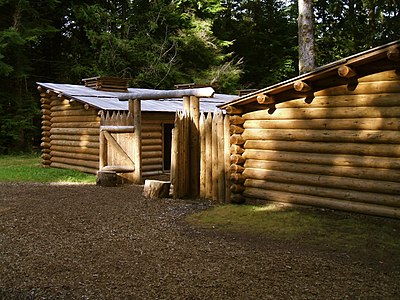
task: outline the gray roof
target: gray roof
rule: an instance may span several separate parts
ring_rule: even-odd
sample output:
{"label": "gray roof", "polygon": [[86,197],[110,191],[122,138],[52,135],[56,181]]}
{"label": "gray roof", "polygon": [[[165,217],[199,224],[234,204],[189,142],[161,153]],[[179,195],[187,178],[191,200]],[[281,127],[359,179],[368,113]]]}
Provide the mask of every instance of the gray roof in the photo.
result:
{"label": "gray roof", "polygon": [[[128,110],[128,101],[120,101],[118,98],[127,93],[112,92],[96,90],[82,85],[61,84],[51,83],[44,83],[38,82],[37,84],[48,90],[61,94],[66,97],[84,103],[86,103],[94,107],[105,110]],[[163,112],[175,112],[183,109],[182,99],[173,98],[175,99],[143,100],[141,102],[141,107],[142,111]],[[212,112],[218,109],[217,106],[236,99],[240,97],[235,95],[219,94],[214,94],[213,98],[200,98],[200,111],[207,112]],[[151,89],[145,89],[129,88],[127,92],[132,93],[140,91],[145,91]]]}

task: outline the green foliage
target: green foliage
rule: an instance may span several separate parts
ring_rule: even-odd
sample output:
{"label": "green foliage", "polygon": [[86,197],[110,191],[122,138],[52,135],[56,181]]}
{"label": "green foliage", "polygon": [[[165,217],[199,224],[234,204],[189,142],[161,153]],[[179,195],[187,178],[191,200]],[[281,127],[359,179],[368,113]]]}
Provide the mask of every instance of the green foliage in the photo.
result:
{"label": "green foliage", "polygon": [[[30,149],[33,143],[38,147],[40,135],[39,99],[34,82],[61,82],[79,84],[83,78],[99,75],[130,77],[132,86],[154,88],[172,88],[174,84],[193,82],[212,85],[220,92],[233,92],[240,88],[261,88],[297,75],[297,1],[265,0],[254,1],[248,0],[179,0],[175,1],[121,0],[112,1],[108,0],[46,0],[40,1],[18,0],[0,0],[0,154]],[[367,0],[319,1],[315,0],[317,59],[320,65],[374,46],[399,38],[400,18],[399,1]]]}
{"label": "green foliage", "polygon": [[44,183],[48,182],[79,183],[95,183],[95,176],[71,170],[51,168],[43,168],[40,163],[40,158],[36,155],[5,155],[0,157],[0,181],[5,182],[39,182]]}

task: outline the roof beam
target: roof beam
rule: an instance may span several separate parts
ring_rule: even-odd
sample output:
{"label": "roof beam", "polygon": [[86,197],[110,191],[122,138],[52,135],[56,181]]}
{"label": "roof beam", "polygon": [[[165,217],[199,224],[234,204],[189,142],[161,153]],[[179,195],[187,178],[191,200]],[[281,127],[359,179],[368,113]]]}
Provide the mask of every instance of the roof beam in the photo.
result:
{"label": "roof beam", "polygon": [[186,89],[172,90],[145,90],[128,93],[121,93],[119,97],[118,96],[119,100],[139,99],[140,100],[153,100],[169,98],[181,98],[185,96],[208,97],[212,97],[215,92],[213,88],[209,87],[205,87],[203,88]]}
{"label": "roof beam", "polygon": [[394,61],[400,61],[400,52],[398,47],[391,47],[387,52],[387,56],[389,60]]}
{"label": "roof beam", "polygon": [[346,65],[343,65],[338,68],[338,74],[340,77],[347,78],[351,78],[356,76],[357,74],[355,70]]}
{"label": "roof beam", "polygon": [[293,85],[294,89],[298,92],[308,92],[312,90],[312,87],[307,84],[306,82],[299,80],[300,81],[296,81]]}
{"label": "roof beam", "polygon": [[257,102],[260,104],[272,104],[276,103],[276,99],[272,96],[264,94],[260,94],[258,95],[257,96]]}

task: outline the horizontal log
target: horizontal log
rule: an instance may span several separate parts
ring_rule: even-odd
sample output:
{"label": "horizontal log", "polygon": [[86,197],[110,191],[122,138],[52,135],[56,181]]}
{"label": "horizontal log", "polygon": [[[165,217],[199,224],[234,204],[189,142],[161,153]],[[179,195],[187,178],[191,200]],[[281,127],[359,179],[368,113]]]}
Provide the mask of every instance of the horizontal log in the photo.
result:
{"label": "horizontal log", "polygon": [[142,157],[142,163],[143,167],[145,165],[162,165],[163,161],[162,157],[145,158]]}
{"label": "horizontal log", "polygon": [[41,148],[48,148],[52,145],[51,144],[46,142],[42,142],[40,145]]}
{"label": "horizontal log", "polygon": [[243,174],[246,178],[265,180],[272,178],[273,181],[303,185],[318,186],[336,188],[346,189],[364,192],[374,192],[379,193],[400,195],[400,184],[397,182],[382,181],[335,176],[325,176],[303,173],[288,172],[282,171],[258,169],[259,168],[246,168]]}
{"label": "horizontal log", "polygon": [[399,144],[400,142],[400,133],[396,131],[360,130],[355,131],[351,130],[319,130],[287,129],[282,129],[278,130],[272,129],[254,129],[250,128],[245,130],[241,136],[246,140],[274,140],[297,141],[326,142],[357,143]]}
{"label": "horizontal log", "polygon": [[73,135],[92,135],[99,136],[100,130],[99,132],[99,128],[68,128],[62,127],[64,128],[51,128],[50,133],[53,134]]}
{"label": "horizontal log", "polygon": [[105,167],[101,168],[101,172],[108,172],[125,173],[130,173],[135,171],[135,170],[134,166],[128,166],[130,167],[124,166],[119,166],[109,165],[107,166],[103,166]]}
{"label": "horizontal log", "polygon": [[371,204],[359,203],[352,201],[348,201],[332,198],[320,197],[308,195],[296,194],[278,191],[271,191],[255,188],[246,188],[243,194],[245,197],[258,199],[262,199],[270,201],[289,203],[322,207],[366,214],[400,218],[400,210],[397,208]]}
{"label": "horizontal log", "polygon": [[322,197],[341,199],[351,201],[355,201],[363,203],[369,203],[396,207],[400,207],[400,197],[397,195],[393,195],[370,193],[340,189],[336,189],[324,187],[308,186],[275,182],[268,180],[263,180],[247,179],[244,184],[245,188],[250,187],[268,190],[287,192],[298,194],[310,195]]}
{"label": "horizontal log", "polygon": [[400,76],[396,70],[394,69],[395,70],[390,70],[382,72],[376,73],[362,77],[357,80],[360,82],[367,82],[386,81],[392,81],[390,80],[396,81],[400,81]]}
{"label": "horizontal log", "polygon": [[309,104],[304,103],[304,99],[302,98],[295,100],[280,103],[276,106],[280,109],[283,108],[322,108],[355,107],[382,107],[399,106],[397,95],[397,93],[381,93],[383,94],[359,95],[348,95],[326,96],[322,96],[314,97],[311,107]]}
{"label": "horizontal log", "polygon": [[52,156],[53,155],[51,155],[48,153],[43,153],[41,156],[42,160],[50,160]]}
{"label": "horizontal log", "polygon": [[41,138],[41,141],[46,143],[50,143],[51,140],[50,137],[46,136],[48,137],[44,136]]}
{"label": "horizontal log", "polygon": [[351,78],[357,75],[356,71],[348,66],[347,65],[343,65],[338,68],[338,75],[341,77],[347,78]]}
{"label": "horizontal log", "polygon": [[50,143],[51,145],[68,146],[84,148],[99,148],[99,142],[83,141],[64,140],[52,140]]}
{"label": "horizontal log", "polygon": [[66,169],[70,169],[86,173],[95,174],[97,173],[98,169],[99,168],[92,168],[83,166],[71,165],[63,163],[56,162],[52,162],[51,165],[51,167],[58,168]]}
{"label": "horizontal log", "polygon": [[50,137],[51,134],[50,131],[42,131],[41,134],[43,137]]}
{"label": "horizontal log", "polygon": [[84,160],[86,160],[98,162],[99,160],[99,156],[95,154],[78,153],[74,152],[55,151],[51,151],[50,154],[52,156],[57,157],[74,158]]}
{"label": "horizontal log", "polygon": [[97,122],[80,122],[62,123],[55,123],[53,122],[51,127],[54,128],[99,128],[100,126],[101,125]]}
{"label": "horizontal log", "polygon": [[46,104],[44,103],[42,104],[41,105],[41,109],[51,110],[49,109],[51,109],[51,105],[50,104]]}
{"label": "horizontal log", "polygon": [[50,166],[51,165],[51,161],[49,159],[45,159],[41,161],[42,165],[46,167]]}
{"label": "horizontal log", "polygon": [[243,192],[245,189],[246,188],[242,185],[236,184],[232,184],[230,187],[230,191],[233,193],[239,193],[239,194]]}
{"label": "horizontal log", "polygon": [[41,151],[41,153],[50,153],[51,149],[50,151],[50,148],[42,148]]}
{"label": "horizontal log", "polygon": [[65,111],[80,110],[84,110],[83,105],[73,105],[69,104],[71,105],[66,105],[52,106],[50,110],[52,111],[50,112],[61,111]]}
{"label": "horizontal log", "polygon": [[245,160],[242,155],[236,154],[232,154],[230,157],[230,162],[233,164],[239,164],[239,165],[244,163],[245,161]]}
{"label": "horizontal log", "polygon": [[[268,150],[291,151],[296,152],[297,156],[305,156],[301,152],[312,153],[335,154],[347,155],[366,156],[372,156],[376,157],[399,158],[400,156],[400,150],[397,145],[389,144],[367,144],[345,143],[322,143],[312,142],[290,141],[276,141],[254,140],[248,140],[244,145],[248,154],[250,149]],[[331,160],[339,158],[340,156],[333,157],[328,155],[331,159]],[[247,153],[243,156],[247,157]]]}
{"label": "horizontal log", "polygon": [[143,146],[142,148],[142,157],[143,159],[150,158],[161,158],[162,160],[163,155],[162,151],[143,151]]}
{"label": "horizontal log", "polygon": [[234,115],[230,116],[230,124],[236,125],[240,125],[244,123],[245,121],[246,120],[242,117],[237,115]]}
{"label": "horizontal log", "polygon": [[243,125],[245,129],[314,129],[337,130],[395,130],[400,131],[400,118],[359,118],[357,119],[313,119],[303,120],[299,119],[291,120],[247,120]]}
{"label": "horizontal log", "polygon": [[146,123],[142,124],[142,132],[152,131],[161,132],[162,130],[162,126],[161,122],[157,123]]}
{"label": "horizontal log", "polygon": [[51,121],[55,123],[75,122],[94,122],[99,123],[100,121],[100,117],[93,115],[84,115],[80,116],[52,116]]}
{"label": "horizontal log", "polygon": [[119,126],[106,125],[108,126],[101,125],[100,128],[101,131],[106,131],[112,133],[134,133],[135,129],[134,126],[125,126],[117,125]]}
{"label": "horizontal log", "polygon": [[162,132],[156,132],[152,131],[150,132],[142,132],[142,139],[161,139],[162,137]]}
{"label": "horizontal log", "polygon": [[50,131],[51,130],[51,126],[41,126],[41,130],[44,131]]}
{"label": "horizontal log", "polygon": [[81,166],[95,169],[96,168],[100,167],[99,166],[98,162],[94,161],[85,160],[70,158],[60,157],[56,156],[52,156],[50,160],[53,162],[56,162],[71,165]]}
{"label": "horizontal log", "polygon": [[143,153],[150,152],[158,152],[162,153],[162,148],[163,148],[161,144],[155,145],[143,145],[142,143],[142,149],[141,147],[143,155],[145,154]]}
{"label": "horizontal log", "polygon": [[244,114],[243,117],[247,120],[281,119],[332,119],[355,118],[400,118],[400,105],[395,107],[352,107],[344,108],[340,107],[328,108],[299,108],[295,109],[291,108],[279,108],[272,114],[268,114],[267,110],[259,110]]}
{"label": "horizontal log", "polygon": [[243,173],[231,173],[230,175],[230,179],[232,183],[240,184],[245,182],[246,178],[244,174],[243,176]]}
{"label": "horizontal log", "polygon": [[232,115],[236,114],[237,115],[242,113],[243,111],[243,107],[237,106],[227,106],[226,109],[225,108],[227,114]]}
{"label": "horizontal log", "polygon": [[232,144],[241,145],[245,143],[245,139],[241,136],[243,135],[238,134],[234,134],[232,135],[231,135],[230,139],[230,143]]}
{"label": "horizontal log", "polygon": [[148,171],[142,171],[142,176],[144,177],[148,177],[158,175],[164,174],[165,173],[161,170],[150,171],[152,170]]}
{"label": "horizontal log", "polygon": [[234,144],[230,146],[230,153],[235,154],[242,154],[244,152],[244,148],[239,145],[236,145]]}
{"label": "horizontal log", "polygon": [[49,141],[52,140],[61,140],[74,141],[93,142],[99,142],[99,136],[97,135],[73,135],[67,134],[63,135],[53,134],[51,136],[51,140],[49,137]]}
{"label": "horizontal log", "polygon": [[382,181],[400,182],[400,170],[383,168],[369,168],[363,167],[341,166],[331,166],[315,164],[306,164],[308,163],[273,161],[265,160],[247,159],[244,166],[246,168],[255,168],[269,170],[306,173],[317,175],[322,175],[368,179]]}
{"label": "horizontal log", "polygon": [[52,117],[69,117],[88,116],[98,116],[98,111],[94,109],[89,109],[91,110],[68,110],[52,111],[51,114]]}
{"label": "horizontal log", "polygon": [[41,109],[41,113],[44,115],[51,115],[51,111],[47,109]]}
{"label": "horizontal log", "polygon": [[162,171],[162,164],[155,164],[153,165],[142,165],[142,170],[143,172],[154,171]]}
{"label": "horizontal log", "polygon": [[153,139],[145,138],[147,139],[142,139],[142,147],[146,146],[163,145],[162,139],[158,138],[160,139]]}
{"label": "horizontal log", "polygon": [[152,99],[175,98],[181,98],[185,96],[207,97],[211,97],[214,93],[214,89],[210,87],[206,87],[202,88],[189,89],[167,90],[144,90],[140,91],[140,90],[134,92],[126,93],[120,93],[119,98],[121,100],[137,99],[144,100],[149,99],[154,100]]}
{"label": "horizontal log", "polygon": [[353,91],[349,91],[346,86],[339,86],[332,88],[319,91],[315,93],[316,96],[323,95],[335,95],[358,94],[370,94],[393,93],[400,93],[400,86],[398,82],[392,81],[379,81],[375,82],[359,82],[355,90]]}
{"label": "horizontal log", "polygon": [[50,121],[51,120],[51,116],[49,115],[43,115],[42,114],[41,119],[44,120]]}
{"label": "horizontal log", "polygon": [[243,172],[245,168],[242,166],[236,164],[232,164],[231,166],[230,164],[230,172],[233,173],[241,173]]}
{"label": "horizontal log", "polygon": [[294,90],[298,91],[299,92],[308,92],[312,90],[312,89],[306,82],[299,80],[300,81],[296,81],[293,85]]}
{"label": "horizontal log", "polygon": [[53,100],[51,101],[51,105],[54,106],[68,106],[70,105],[70,101],[68,99],[62,98],[57,98],[59,99]]}
{"label": "horizontal log", "polygon": [[233,134],[239,134],[243,133],[244,129],[243,126],[233,125],[231,125],[230,128],[230,133]]}
{"label": "horizontal log", "polygon": [[80,147],[67,146],[55,145],[51,145],[50,149],[52,150],[50,151],[60,151],[64,152],[77,153],[92,154],[99,155],[99,149],[94,148]]}

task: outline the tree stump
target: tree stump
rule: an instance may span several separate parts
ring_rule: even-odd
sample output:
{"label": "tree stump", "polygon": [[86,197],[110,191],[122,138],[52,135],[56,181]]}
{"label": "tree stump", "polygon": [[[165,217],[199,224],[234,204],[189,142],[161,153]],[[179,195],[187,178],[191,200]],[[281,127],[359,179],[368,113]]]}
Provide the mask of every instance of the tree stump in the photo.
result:
{"label": "tree stump", "polygon": [[143,196],[147,198],[153,198],[151,199],[158,198],[167,198],[169,195],[170,187],[171,183],[167,181],[153,180],[146,179],[144,185]]}
{"label": "tree stump", "polygon": [[96,181],[96,185],[108,187],[114,187],[118,185],[118,177],[116,172],[114,171],[98,171],[97,174]]}

